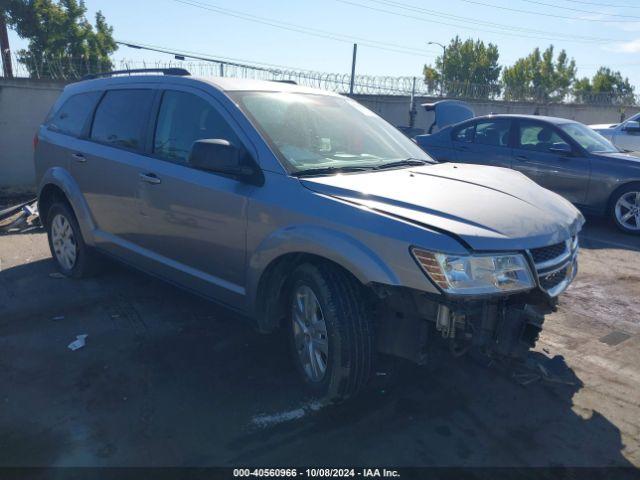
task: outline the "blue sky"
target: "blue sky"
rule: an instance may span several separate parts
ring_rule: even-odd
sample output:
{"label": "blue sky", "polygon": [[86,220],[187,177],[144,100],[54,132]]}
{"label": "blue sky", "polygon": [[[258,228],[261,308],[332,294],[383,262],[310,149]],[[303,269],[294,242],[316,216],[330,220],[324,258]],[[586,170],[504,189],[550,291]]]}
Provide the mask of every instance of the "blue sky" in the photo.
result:
{"label": "blue sky", "polygon": [[[346,0],[85,0],[91,18],[99,8],[103,11],[118,40],[142,43],[218,56],[319,71],[346,73],[350,70],[352,43],[357,37],[359,45],[357,73],[394,76],[419,75],[425,62],[431,62],[441,51],[440,47],[427,45],[428,40],[446,43],[456,34],[495,43],[499,46],[501,64],[510,64],[536,47],[544,48],[552,43],[558,49],[564,48],[577,62],[579,76],[591,76],[601,64],[621,71],[635,86],[640,87],[640,1],[630,0]],[[171,56],[121,47],[113,56],[117,59],[169,60]],[[26,44],[10,31],[12,51]],[[279,28],[259,22],[275,23]]]}

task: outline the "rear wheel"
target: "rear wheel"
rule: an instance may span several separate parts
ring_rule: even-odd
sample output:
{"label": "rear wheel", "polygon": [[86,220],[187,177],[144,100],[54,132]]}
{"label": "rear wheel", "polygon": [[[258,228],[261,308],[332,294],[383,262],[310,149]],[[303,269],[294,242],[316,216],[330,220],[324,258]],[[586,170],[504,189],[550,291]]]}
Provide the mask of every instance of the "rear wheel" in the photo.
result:
{"label": "rear wheel", "polygon": [[303,264],[294,271],[290,285],[289,332],[293,359],[304,382],[315,395],[325,400],[339,401],[355,394],[366,384],[370,377],[375,353],[372,327],[363,288],[357,280],[338,267],[328,264]]}
{"label": "rear wheel", "polygon": [[619,229],[627,233],[640,234],[640,184],[633,184],[621,189],[612,200],[611,209],[611,215],[614,222]]}
{"label": "rear wheel", "polygon": [[46,224],[50,249],[53,257],[56,261],[59,270],[66,276],[76,278],[88,276],[94,272],[97,261],[95,254],[86,246],[74,214],[66,204],[59,202],[52,205],[48,211]]}

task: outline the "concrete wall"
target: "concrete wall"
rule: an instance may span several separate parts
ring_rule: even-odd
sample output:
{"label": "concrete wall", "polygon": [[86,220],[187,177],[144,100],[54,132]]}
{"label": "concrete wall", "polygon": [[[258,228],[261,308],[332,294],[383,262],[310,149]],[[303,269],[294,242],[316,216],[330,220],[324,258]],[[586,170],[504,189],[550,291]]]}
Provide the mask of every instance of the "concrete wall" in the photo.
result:
{"label": "concrete wall", "polygon": [[[621,116],[627,118],[640,111],[640,107],[601,106],[572,104],[556,104],[546,105],[531,103],[519,103],[488,101],[467,101],[472,107],[476,115],[486,115],[491,113],[520,114],[535,114],[565,118],[575,120],[585,124],[612,123],[617,123],[621,121]],[[405,126],[409,125],[409,97],[405,97],[374,95],[357,95],[352,97],[377,113],[394,125]],[[419,106],[423,103],[430,103],[438,100],[438,98],[416,97],[417,112],[415,127],[422,128],[428,128],[433,121],[433,113]]]}
{"label": "concrete wall", "polygon": [[[20,79],[7,80],[0,78],[0,194],[29,192],[35,190],[32,151],[32,142],[35,131],[64,87],[62,83],[48,82]],[[621,115],[628,117],[640,111],[640,107],[627,107],[623,111],[620,107],[575,105],[539,105],[528,103],[510,103],[472,101],[472,105],[477,115],[493,113],[515,113],[548,115],[573,119],[587,124],[598,123],[615,123],[620,121]],[[354,96],[359,101],[395,125],[407,126],[409,122],[409,97],[403,97],[376,95]],[[418,111],[415,126],[426,129],[433,120],[433,114],[426,111],[418,105],[438,100],[434,98],[417,98]]]}
{"label": "concrete wall", "polygon": [[34,190],[34,170],[32,154],[32,141],[38,125],[42,122],[63,88],[63,84],[22,79],[0,79],[0,194],[6,194],[30,192]]}

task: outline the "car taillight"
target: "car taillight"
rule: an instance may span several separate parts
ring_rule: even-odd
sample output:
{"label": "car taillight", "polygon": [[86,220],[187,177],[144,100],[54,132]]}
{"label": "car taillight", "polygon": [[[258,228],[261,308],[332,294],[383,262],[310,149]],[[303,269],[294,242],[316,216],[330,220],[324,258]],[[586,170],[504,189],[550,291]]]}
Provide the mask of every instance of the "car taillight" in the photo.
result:
{"label": "car taillight", "polygon": [[39,142],[39,139],[37,131],[33,138],[33,146],[34,150],[35,150]]}

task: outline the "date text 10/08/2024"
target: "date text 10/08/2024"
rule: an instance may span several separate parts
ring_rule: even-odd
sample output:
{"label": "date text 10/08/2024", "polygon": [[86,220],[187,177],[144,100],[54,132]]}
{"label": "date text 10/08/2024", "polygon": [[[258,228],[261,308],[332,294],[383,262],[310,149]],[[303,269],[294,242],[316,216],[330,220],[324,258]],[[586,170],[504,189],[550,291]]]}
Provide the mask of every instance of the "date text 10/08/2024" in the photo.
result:
{"label": "date text 10/08/2024", "polygon": [[356,477],[369,478],[399,478],[400,474],[397,470],[370,468],[357,469],[325,468],[292,469],[280,468],[252,469],[246,469],[240,468],[233,471],[233,476],[238,478],[245,477],[262,477],[267,478],[271,477],[286,478],[304,477],[315,478],[352,478]]}

